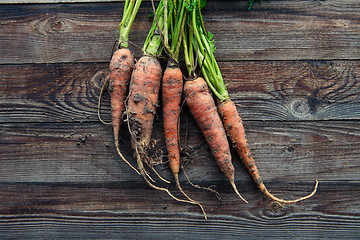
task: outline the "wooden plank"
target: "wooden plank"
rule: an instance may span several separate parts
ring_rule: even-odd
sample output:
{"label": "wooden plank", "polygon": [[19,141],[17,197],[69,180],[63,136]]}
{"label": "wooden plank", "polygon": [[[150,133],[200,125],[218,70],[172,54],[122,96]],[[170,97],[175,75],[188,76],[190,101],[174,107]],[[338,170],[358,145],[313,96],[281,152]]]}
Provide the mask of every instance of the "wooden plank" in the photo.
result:
{"label": "wooden plank", "polygon": [[318,120],[341,119],[359,119],[359,112],[356,106],[359,102],[360,98],[360,87],[359,83],[360,75],[360,62],[356,61],[298,61],[294,62],[274,61],[272,62],[255,62],[225,63],[220,65],[231,98],[238,104],[241,114],[245,119],[280,120]]}
{"label": "wooden plank", "polygon": [[[288,61],[256,62],[221,62],[220,66],[231,97],[238,106],[239,111],[244,120],[280,120],[285,121],[322,120],[360,120],[360,61]],[[80,64],[57,64],[47,65],[43,64],[27,65],[22,65],[19,72],[19,65],[0,65],[0,122],[78,122],[97,121],[97,106],[99,93],[109,64],[85,63]],[[109,104],[108,96],[106,94],[102,105],[104,118],[108,120]]]}
{"label": "wooden plank", "polygon": [[[109,64],[76,64],[74,65],[25,65],[21,66],[22,71],[19,72],[19,65],[5,66],[0,67],[5,71],[1,71],[1,82],[5,84],[0,87],[1,97],[1,109],[2,113],[0,118],[3,122],[12,121],[21,122],[34,121],[57,122],[62,121],[66,122],[73,121],[95,121],[97,118],[97,104],[102,82],[105,78],[103,72],[97,72],[107,68]],[[105,107],[109,101],[105,102]]]}
{"label": "wooden plank", "polygon": [[[261,195],[233,149],[237,187],[250,204],[245,204],[236,196],[227,180],[217,166],[197,126],[185,106],[181,118],[181,143],[184,148],[186,128],[189,130],[188,150],[184,157],[186,173],[195,184],[213,187],[223,197],[221,206],[212,193],[192,188],[182,173],[179,180],[188,194],[203,204],[210,220],[205,221],[198,206],[176,202],[163,192],[153,190],[124,163],[120,161],[112,142],[113,136],[111,126],[99,123],[97,116],[97,102],[100,89],[106,75],[113,42],[116,38],[123,3],[107,1],[101,2],[64,4],[74,0],[64,0],[59,4],[0,4],[0,238],[65,239],[110,239],[114,238],[129,239],[180,239],[263,239],[271,237],[277,239],[357,239],[360,231],[360,149],[360,17],[360,5],[358,0],[340,1],[336,0],[320,1],[297,0],[273,1],[255,5],[252,11],[246,11],[246,1],[211,1],[204,11],[207,29],[214,33],[217,49],[216,54],[231,96],[243,118],[252,152],[265,183],[272,193],[279,197],[293,199],[307,194],[312,190],[314,178],[320,181],[317,194],[306,201],[290,205],[280,205]],[[151,24],[147,17],[150,11],[150,4],[147,0],[143,5],[133,28],[131,39],[136,57],[141,55],[140,47]],[[135,165],[127,126],[122,126],[120,144],[123,154]],[[157,147],[166,154],[162,129],[162,116],[160,108],[155,122],[153,138],[159,141]],[[165,162],[156,168],[166,179],[173,180]],[[105,95],[103,106],[103,117],[109,121],[109,98]],[[180,196],[174,184],[166,184],[156,179],[157,184]],[[8,2],[30,0],[4,0]]]}
{"label": "wooden plank", "polygon": [[[115,239],[159,239],[178,238],[191,239],[195,238],[204,239],[261,239],[265,236],[270,236],[277,239],[357,239],[360,228],[360,214],[359,210],[360,184],[329,184],[323,185],[312,199],[293,205],[279,205],[265,200],[261,203],[259,194],[251,196],[246,192],[250,204],[244,204],[230,192],[221,192],[223,197],[222,205],[218,206],[215,198],[208,194],[191,190],[187,192],[203,203],[208,214],[209,220],[205,221],[197,207],[187,204],[178,203],[170,199],[163,193],[149,189],[139,189],[135,187],[125,188],[115,183],[105,184],[0,184],[0,238],[14,238],[41,239],[46,238]],[[280,183],[276,188],[282,188]]]}
{"label": "wooden plank", "polygon": [[[109,61],[114,43],[118,37],[118,25],[121,19],[123,3],[112,3],[90,4],[74,4],[8,5],[0,5],[0,40],[0,54],[3,56],[0,63],[45,63],[68,62],[100,62]],[[150,7],[148,3],[146,7],[140,8],[136,22],[134,23],[130,40],[141,46],[151,25],[151,21],[147,17],[150,12]],[[134,47],[134,51],[137,55],[141,54],[141,48]]]}
{"label": "wooden plank", "polygon": [[[325,1],[303,1],[274,1],[254,7],[252,11],[246,10],[246,1],[209,1],[209,5],[204,11],[204,16],[208,30],[214,33],[217,48],[216,56],[219,61],[249,60],[307,60],[360,59],[360,21],[359,15],[360,5],[357,0],[349,0],[344,4],[338,4],[337,0]],[[107,62],[111,54],[112,46],[118,35],[118,25],[121,17],[122,3],[92,3],[87,4],[62,4],[0,5],[0,64],[75,62]],[[140,50],[151,23],[148,17],[151,10],[149,2],[145,2],[141,8],[133,27],[130,38],[136,45],[131,45],[137,56],[142,55]]]}
{"label": "wooden plank", "polygon": [[[1,142],[0,161],[0,182],[124,182],[143,183],[143,179],[134,172],[124,163],[120,160],[113,146],[111,126],[94,123],[75,124],[71,123],[55,124],[36,123],[32,124],[2,124],[0,135]],[[355,121],[278,122],[250,121],[245,123],[249,142],[252,150],[252,154],[256,160],[264,181],[269,184],[280,182],[285,183],[306,182],[311,189],[314,179],[327,182],[336,181],[359,181],[360,157],[360,123]],[[210,185],[217,182],[228,182],[214,161],[211,153],[194,121],[190,119],[189,126],[188,148],[193,150],[189,152],[190,156],[185,158],[187,175],[196,183]],[[120,144],[123,154],[132,164],[136,165],[131,148],[130,139],[126,126],[122,126]],[[235,152],[233,152],[233,162],[237,172],[236,179],[242,188],[244,184],[251,184],[252,180],[240,161]],[[156,121],[154,125],[153,138],[159,140],[157,148],[166,153],[162,128],[162,122]],[[166,163],[157,169],[167,180],[172,178]],[[181,144],[184,148],[186,125],[184,120],[182,126]],[[187,182],[182,174],[181,181]]]}
{"label": "wooden plank", "polygon": [[360,41],[358,36],[360,23],[360,5],[358,0],[349,0],[340,3],[336,0],[324,1],[307,1],[297,0],[295,1],[279,1],[263,2],[259,7],[256,3],[250,12],[244,9],[241,1],[223,1],[209,5],[204,13],[204,17],[208,30],[213,32],[217,49],[217,57],[222,60],[230,61],[237,60],[309,60],[360,59]]}

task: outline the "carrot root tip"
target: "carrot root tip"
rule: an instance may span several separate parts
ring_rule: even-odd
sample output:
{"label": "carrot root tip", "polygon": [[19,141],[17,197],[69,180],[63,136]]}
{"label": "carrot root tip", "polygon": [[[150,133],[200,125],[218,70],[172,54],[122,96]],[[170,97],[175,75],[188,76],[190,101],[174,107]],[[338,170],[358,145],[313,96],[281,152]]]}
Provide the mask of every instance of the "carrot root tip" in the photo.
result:
{"label": "carrot root tip", "polygon": [[248,203],[248,201],[242,197],[242,196],[239,192],[234,182],[232,181],[230,181],[231,184],[235,192],[240,198],[242,200],[246,203]]}
{"label": "carrot root tip", "polygon": [[313,190],[309,195],[302,197],[299,198],[294,200],[286,200],[278,198],[274,196],[265,188],[265,192],[264,192],[266,196],[267,196],[274,201],[285,204],[290,204],[305,200],[311,197],[317,192],[318,184],[318,180],[315,180],[315,185]]}

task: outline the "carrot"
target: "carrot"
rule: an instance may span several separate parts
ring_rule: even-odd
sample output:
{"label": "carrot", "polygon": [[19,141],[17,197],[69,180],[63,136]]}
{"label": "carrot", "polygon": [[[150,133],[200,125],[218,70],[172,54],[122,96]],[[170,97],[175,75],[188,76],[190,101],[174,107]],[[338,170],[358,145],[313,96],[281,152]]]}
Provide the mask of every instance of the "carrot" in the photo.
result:
{"label": "carrot", "polygon": [[117,50],[114,54],[110,62],[109,88],[111,100],[111,110],[113,129],[114,131],[115,145],[118,140],[119,129],[123,111],[124,109],[124,101],[126,97],[127,89],[130,79],[133,68],[134,63],[134,59],[129,49],[122,48]]}
{"label": "carrot", "polygon": [[180,152],[178,130],[178,120],[180,113],[180,107],[182,94],[183,84],[183,79],[181,70],[177,67],[169,66],[165,70],[162,82],[162,97],[164,121],[164,126],[165,140],[168,153],[169,164],[176,181],[178,182],[178,176],[180,168]]}
{"label": "carrot", "polygon": [[216,97],[217,97],[218,106],[218,110],[222,119],[225,129],[235,147],[243,162],[253,178],[257,185],[264,194],[273,200],[282,203],[293,203],[307,199],[315,194],[318,185],[318,181],[316,181],[314,189],[310,195],[293,200],[286,200],[278,198],[269,193],[260,177],[260,175],[250,151],[249,146],[246,140],[245,131],[240,117],[233,102],[231,101],[225,85],[219,68],[214,55],[215,46],[214,46],[211,33],[206,33],[200,10],[200,5],[199,1],[196,10],[194,7],[191,24],[194,30],[194,34],[196,35],[196,46],[198,46],[198,61],[203,64],[202,73],[206,81]]}
{"label": "carrot", "polygon": [[[180,191],[188,200],[192,201],[197,202],[190,198],[183,190],[180,184],[179,178],[180,166],[180,157],[179,134],[179,118],[181,110],[181,102],[183,87],[183,78],[182,73],[180,68],[169,63],[164,73],[162,84],[162,89],[164,128],[166,146],[168,153],[169,165],[174,177],[176,185]],[[197,204],[201,207],[200,203]]]}
{"label": "carrot", "polygon": [[[150,143],[153,125],[153,121],[155,116],[158,103],[158,98],[162,74],[162,69],[159,61],[154,57],[143,55],[137,62],[132,73],[130,82],[126,113],[127,113],[127,120],[132,138],[131,140],[133,149],[135,150],[136,155],[138,155],[137,160],[145,161],[145,163],[151,167],[156,164],[152,158],[148,157],[148,150],[151,148]],[[141,175],[147,177],[148,175],[144,169],[140,168],[143,164],[138,163],[138,167]]]}
{"label": "carrot", "polygon": [[254,160],[250,152],[250,148],[246,138],[245,130],[243,126],[242,121],[237,111],[234,103],[229,99],[217,105],[221,117],[223,121],[224,126],[232,142],[234,147],[241,158],[244,164],[248,170],[256,184],[263,193],[271,199],[280,203],[289,204],[301,201],[309,198],[314,195],[317,189],[318,183],[317,179],[313,192],[308,195],[294,200],[286,200],[278,198],[274,196],[268,191],[263,182]]}
{"label": "carrot", "polygon": [[202,132],[207,142],[218,165],[230,182],[237,195],[245,202],[248,203],[240,194],[236,188],[234,176],[235,176],[235,170],[232,163],[229,145],[224,128],[216,108],[215,103],[209,91],[206,83],[204,79],[199,77],[194,80],[185,82],[184,91],[186,99],[186,102],[190,110]]}
{"label": "carrot", "polygon": [[134,62],[134,58],[128,48],[128,38],[131,27],[142,1],[140,0],[126,0],[123,13],[122,19],[119,25],[119,39],[118,50],[115,51],[110,61],[109,71],[109,75],[106,80],[100,94],[98,106],[98,115],[99,119],[102,123],[107,124],[100,118],[100,106],[102,94],[104,89],[107,84],[109,89],[111,101],[111,112],[115,147],[119,155],[122,159],[125,162],[134,170],[139,174],[140,174],[124,157],[121,152],[119,146],[119,135],[120,125],[124,108],[124,103],[130,78],[133,68]]}
{"label": "carrot", "polygon": [[[159,31],[165,52],[169,57],[167,67],[164,72],[162,83],[163,113],[164,123],[164,129],[166,145],[168,153],[168,157],[170,168],[172,172],[177,186],[180,191],[188,200],[198,204],[202,208],[200,204],[189,197],[183,190],[179,182],[180,162],[179,131],[179,118],[181,110],[181,102],[183,87],[183,77],[182,72],[178,65],[178,58],[181,45],[184,27],[187,13],[186,8],[186,4],[182,1],[177,0],[173,1],[169,1],[169,5],[164,4],[164,21],[165,27],[163,32]],[[169,38],[169,31],[171,35],[171,42]]]}
{"label": "carrot", "polygon": [[130,130],[133,136],[132,141],[133,148],[141,148],[144,150],[148,148],[151,137],[153,121],[158,103],[158,97],[162,74],[162,71],[160,63],[156,58],[149,56],[143,56],[137,61],[131,77],[127,107],[128,119],[130,126]]}
{"label": "carrot", "polygon": [[111,112],[115,147],[118,153],[123,160],[135,171],[140,174],[123,156],[119,148],[119,137],[120,123],[122,119],[122,115],[124,110],[124,102],[126,97],[127,89],[130,79],[133,68],[134,63],[134,59],[129,49],[125,48],[116,50],[110,62],[109,85],[109,89],[111,101]]}

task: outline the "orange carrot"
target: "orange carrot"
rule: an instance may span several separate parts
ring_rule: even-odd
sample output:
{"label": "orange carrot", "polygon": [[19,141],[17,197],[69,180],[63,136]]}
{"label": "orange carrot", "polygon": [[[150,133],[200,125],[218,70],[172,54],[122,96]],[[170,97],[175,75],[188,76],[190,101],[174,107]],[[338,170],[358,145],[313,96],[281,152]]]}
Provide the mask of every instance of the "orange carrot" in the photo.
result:
{"label": "orange carrot", "polygon": [[235,104],[229,99],[218,104],[218,110],[222,119],[225,128],[237,152],[242,159],[243,162],[246,167],[257,185],[262,192],[271,199],[278,202],[288,204],[293,203],[307,199],[314,195],[317,189],[318,181],[316,180],[315,188],[309,195],[293,200],[288,200],[280,199],[274,196],[268,191],[263,182],[260,176],[259,172],[257,168],[254,160],[250,152],[250,149],[246,139],[245,131],[243,126],[242,121],[237,111]]}
{"label": "orange carrot", "polygon": [[133,147],[140,147],[145,150],[149,145],[152,129],[153,121],[158,103],[158,97],[162,74],[162,71],[160,63],[156,58],[149,56],[142,56],[137,62],[133,71],[130,84],[127,108],[128,118],[132,135],[132,143]]}
{"label": "orange carrot", "polygon": [[[155,58],[150,56],[144,55],[137,62],[132,73],[130,82],[126,113],[127,113],[127,120],[130,132],[132,137],[131,142],[137,158],[137,161],[145,162],[158,176],[160,178],[166,182],[168,182],[157,173],[153,167],[156,163],[153,158],[148,157],[148,150],[151,148],[150,143],[153,126],[153,122],[158,102],[159,92],[162,74],[162,69],[159,61]],[[138,167],[141,175],[149,178],[153,181],[144,169],[142,169],[138,162]]]}
{"label": "orange carrot", "polygon": [[183,84],[183,79],[181,70],[177,67],[169,66],[165,70],[162,82],[162,91],[164,122],[164,129],[166,145],[168,153],[169,164],[175,178],[178,182],[178,176],[180,168],[180,151],[178,139],[179,139],[178,132],[178,120],[180,113],[180,107],[182,94]]}
{"label": "orange carrot", "polygon": [[229,180],[234,190],[241,199],[247,203],[247,201],[241,196],[236,187],[234,178],[235,174],[235,170],[232,164],[231,156],[228,142],[225,131],[215,105],[215,103],[209,91],[206,83],[204,79],[199,76],[197,79],[185,82],[184,91],[186,99],[186,102],[190,110],[202,132],[208,144],[217,163],[221,170]]}
{"label": "orange carrot", "polygon": [[[180,191],[188,200],[192,201],[197,202],[190,198],[183,190],[179,182],[180,160],[179,133],[179,117],[181,109],[180,105],[181,101],[183,86],[183,77],[180,68],[175,65],[170,61],[164,73],[162,84],[163,111],[165,140],[168,153],[169,164],[175,180],[176,185]],[[202,208],[199,202],[198,205]]]}
{"label": "orange carrot", "polygon": [[120,151],[119,146],[119,135],[120,125],[124,108],[124,104],[126,96],[128,86],[133,68],[134,63],[134,59],[129,49],[125,48],[121,48],[116,51],[113,55],[111,60],[109,70],[110,70],[109,77],[109,89],[111,101],[111,111],[112,121],[114,136],[114,140],[116,149],[121,158],[133,169],[139,174],[139,173],[123,156]]}
{"label": "orange carrot", "polygon": [[118,137],[121,119],[124,108],[124,101],[126,96],[127,90],[131,75],[134,63],[134,59],[129,49],[122,48],[117,50],[114,54],[110,62],[110,74],[109,89],[111,100],[111,108],[112,122],[114,131],[115,145],[118,141]]}

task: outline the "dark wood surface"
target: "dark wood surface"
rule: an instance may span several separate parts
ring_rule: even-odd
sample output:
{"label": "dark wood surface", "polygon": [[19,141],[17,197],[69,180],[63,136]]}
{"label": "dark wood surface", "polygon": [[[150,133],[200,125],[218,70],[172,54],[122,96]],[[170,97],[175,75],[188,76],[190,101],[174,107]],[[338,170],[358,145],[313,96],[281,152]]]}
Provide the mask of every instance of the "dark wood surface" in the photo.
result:
{"label": "dark wood surface", "polygon": [[[117,26],[121,15],[122,3],[42,4],[0,5],[0,239],[32,238],[133,239],[266,239],[355,239],[360,237],[360,16],[360,5],[357,0],[335,1],[274,1],[258,4],[250,11],[246,11],[246,1],[210,1],[204,12],[207,29],[215,34],[216,55],[230,94],[243,118],[252,152],[267,186],[279,197],[294,198],[305,195],[312,190],[315,178],[320,182],[317,194],[308,200],[291,205],[280,205],[269,200],[259,192],[233,150],[237,187],[250,204],[245,204],[236,196],[217,166],[197,126],[185,106],[181,116],[181,145],[188,148],[188,155],[184,157],[186,173],[193,182],[202,186],[211,186],[221,194],[221,202],[210,192],[193,188],[181,173],[180,179],[186,192],[204,205],[209,218],[206,222],[197,206],[175,202],[164,193],[150,189],[142,179],[119,159],[113,146],[111,125],[102,125],[97,118],[98,95],[106,74],[112,47],[117,35]],[[132,48],[137,58],[141,56],[140,48],[150,25],[148,18],[150,3],[144,1],[131,34]],[[127,128],[122,126],[120,145],[125,156],[134,164]],[[153,138],[159,140],[158,148],[165,151],[160,108],[154,126]],[[102,118],[109,120],[109,98],[106,94],[102,106]],[[166,164],[156,167],[160,174],[171,181],[171,176]],[[157,180],[158,185],[167,187],[179,197],[174,184],[166,185]]]}

